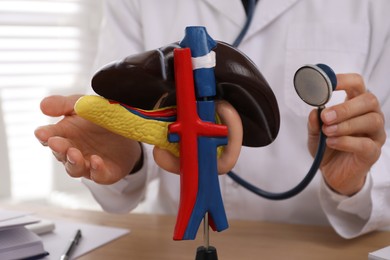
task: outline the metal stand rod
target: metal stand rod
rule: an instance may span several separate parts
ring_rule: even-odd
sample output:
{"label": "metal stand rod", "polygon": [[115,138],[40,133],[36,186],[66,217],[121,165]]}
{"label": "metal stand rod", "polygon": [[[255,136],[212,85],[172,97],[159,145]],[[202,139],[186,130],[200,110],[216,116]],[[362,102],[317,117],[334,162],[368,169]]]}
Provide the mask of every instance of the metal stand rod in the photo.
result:
{"label": "metal stand rod", "polygon": [[203,219],[204,227],[204,245],[197,248],[196,260],[218,260],[217,252],[215,247],[209,245],[209,228],[208,217],[208,213],[206,213]]}
{"label": "metal stand rod", "polygon": [[208,217],[208,213],[206,213],[203,219],[204,227],[204,248],[205,246],[206,250],[208,250],[210,245],[209,242],[209,228]]}

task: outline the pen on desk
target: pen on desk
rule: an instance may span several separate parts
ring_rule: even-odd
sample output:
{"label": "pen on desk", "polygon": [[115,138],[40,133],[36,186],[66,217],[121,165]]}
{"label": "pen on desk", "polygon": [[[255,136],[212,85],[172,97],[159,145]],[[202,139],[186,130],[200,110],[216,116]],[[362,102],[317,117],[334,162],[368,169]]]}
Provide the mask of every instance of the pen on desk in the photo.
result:
{"label": "pen on desk", "polygon": [[60,260],[66,260],[70,259],[71,255],[73,252],[75,248],[78,244],[82,236],[81,231],[82,230],[78,229],[74,237],[73,236],[69,242],[69,244],[66,249],[64,253],[61,257]]}

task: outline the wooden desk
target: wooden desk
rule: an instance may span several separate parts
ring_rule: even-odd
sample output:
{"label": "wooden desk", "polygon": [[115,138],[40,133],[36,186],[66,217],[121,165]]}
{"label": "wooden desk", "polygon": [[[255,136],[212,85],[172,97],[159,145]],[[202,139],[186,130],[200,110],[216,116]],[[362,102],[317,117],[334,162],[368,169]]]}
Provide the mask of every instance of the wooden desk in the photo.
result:
{"label": "wooden desk", "polygon": [[[248,221],[236,221],[231,220],[229,229],[220,233],[211,232],[210,244],[217,248],[219,260],[242,260],[281,259],[298,260],[306,259],[315,260],[324,259],[366,260],[370,252],[390,245],[390,231],[375,232],[352,240],[345,240],[341,238],[329,227],[310,226]],[[36,212],[39,216],[57,219],[57,218],[96,224],[126,228],[132,230],[129,234],[114,241],[80,258],[80,260],[107,260],[138,259],[147,260],[151,259],[166,260],[194,260],[197,247],[203,244],[202,237],[203,227],[200,228],[196,241],[173,241],[172,238],[175,221],[175,216],[144,215],[142,214],[114,215],[102,212],[63,209],[25,204],[19,205],[0,204],[0,208],[31,210]]]}

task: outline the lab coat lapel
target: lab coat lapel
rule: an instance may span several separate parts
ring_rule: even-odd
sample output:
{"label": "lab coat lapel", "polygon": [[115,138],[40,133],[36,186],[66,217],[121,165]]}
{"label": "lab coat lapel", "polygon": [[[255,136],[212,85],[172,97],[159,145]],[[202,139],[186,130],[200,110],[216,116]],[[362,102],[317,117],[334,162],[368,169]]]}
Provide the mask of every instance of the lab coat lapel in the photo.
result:
{"label": "lab coat lapel", "polygon": [[255,11],[255,15],[253,19],[250,27],[246,36],[249,37],[255,33],[261,30],[271,23],[291,7],[300,0],[257,0],[259,1],[256,7]]}
{"label": "lab coat lapel", "polygon": [[[252,23],[244,39],[248,38],[264,28],[271,23],[300,0],[258,0],[258,2],[255,11],[255,15],[252,21]],[[246,17],[245,11],[243,6],[241,0],[232,1],[222,0],[201,0],[203,1],[214,9],[216,13],[222,14],[223,15],[237,25],[238,28],[241,29],[245,23]]]}
{"label": "lab coat lapel", "polygon": [[228,19],[230,20],[240,28],[244,23],[246,18],[246,16],[244,8],[242,4],[241,0],[230,1],[224,0],[202,0],[205,2],[209,5],[214,9],[216,13],[219,13],[223,15]]}
{"label": "lab coat lapel", "polygon": [[[245,38],[247,38],[264,28],[271,23],[296,3],[300,0],[258,0],[258,5],[255,10],[255,14],[248,32]],[[215,9],[215,12],[222,14],[233,22],[240,28],[244,25],[246,16],[241,0],[232,1],[222,0],[202,0]]]}

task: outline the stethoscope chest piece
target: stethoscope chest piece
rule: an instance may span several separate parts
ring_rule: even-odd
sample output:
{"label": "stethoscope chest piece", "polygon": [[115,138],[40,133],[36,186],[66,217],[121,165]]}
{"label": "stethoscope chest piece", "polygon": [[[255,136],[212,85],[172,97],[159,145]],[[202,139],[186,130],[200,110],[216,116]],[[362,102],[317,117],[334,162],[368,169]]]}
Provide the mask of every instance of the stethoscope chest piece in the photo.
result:
{"label": "stethoscope chest piece", "polygon": [[324,64],[318,64],[316,65],[306,65],[298,69],[294,77],[294,86],[297,93],[302,100],[308,104],[313,106],[320,107],[325,105],[330,99],[333,91],[337,85],[337,81],[336,76],[333,70],[328,66]]}

